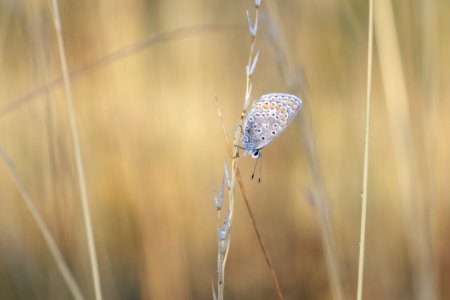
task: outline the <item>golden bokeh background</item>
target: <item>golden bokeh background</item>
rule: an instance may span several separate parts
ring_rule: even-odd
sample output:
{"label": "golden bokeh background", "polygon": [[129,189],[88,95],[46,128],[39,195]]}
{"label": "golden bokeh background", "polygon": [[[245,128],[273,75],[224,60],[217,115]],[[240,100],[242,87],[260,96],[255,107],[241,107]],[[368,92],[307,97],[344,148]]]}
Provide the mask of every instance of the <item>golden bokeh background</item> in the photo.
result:
{"label": "golden bokeh background", "polygon": [[[72,89],[92,218],[104,299],[212,299],[211,281],[215,280],[217,269],[217,218],[212,191],[221,187],[224,157],[230,163],[216,109],[216,95],[230,137],[238,124],[245,93],[245,72],[250,42],[244,11],[254,12],[252,1],[166,0],[100,1],[61,1],[59,9],[68,64],[72,74]],[[257,45],[261,53],[253,80],[253,98],[269,92],[292,92],[304,98],[302,114],[264,153],[261,183],[249,179],[255,162],[248,156],[239,159],[241,173],[256,220],[278,276],[285,299],[333,299],[321,230],[322,215],[315,194],[325,201],[335,243],[333,248],[345,299],[356,297],[362,188],[366,84],[368,3],[364,1],[263,1]],[[450,261],[449,180],[450,78],[450,1],[403,1],[375,0],[375,28],[364,292],[364,299],[450,299]],[[55,239],[86,300],[94,297],[77,175],[57,43],[49,2],[4,0],[0,2],[0,144],[8,154]],[[70,294],[3,160],[0,169],[0,299],[72,299]],[[225,299],[275,299],[275,290],[241,195],[238,190],[226,272]]]}

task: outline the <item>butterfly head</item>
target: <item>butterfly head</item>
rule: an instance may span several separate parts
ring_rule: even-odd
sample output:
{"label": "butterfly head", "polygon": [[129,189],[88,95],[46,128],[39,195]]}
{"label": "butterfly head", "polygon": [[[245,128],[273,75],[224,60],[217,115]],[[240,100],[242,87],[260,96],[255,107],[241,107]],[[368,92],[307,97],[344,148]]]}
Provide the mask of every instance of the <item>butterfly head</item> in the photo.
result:
{"label": "butterfly head", "polygon": [[253,150],[253,152],[251,154],[253,158],[258,159],[260,156],[260,151],[259,149],[257,150]]}

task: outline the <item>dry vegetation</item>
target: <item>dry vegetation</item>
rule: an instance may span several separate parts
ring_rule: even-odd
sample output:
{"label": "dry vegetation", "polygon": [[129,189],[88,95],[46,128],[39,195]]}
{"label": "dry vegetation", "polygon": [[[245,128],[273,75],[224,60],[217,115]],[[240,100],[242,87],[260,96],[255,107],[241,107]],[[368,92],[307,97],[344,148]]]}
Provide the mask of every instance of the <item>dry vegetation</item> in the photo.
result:
{"label": "dry vegetation", "polygon": [[[222,182],[224,156],[228,156],[214,99],[217,94],[227,131],[231,134],[238,123],[246,90],[245,73],[250,41],[244,12],[252,9],[252,1],[104,1],[95,1],[60,1],[59,8],[73,100],[96,249],[103,299],[212,299],[211,282],[217,271],[217,217],[211,190]],[[361,202],[367,61],[368,1],[264,1],[262,7],[257,47],[261,52],[253,81],[253,98],[268,92],[292,92],[305,100],[301,116],[265,151],[261,184],[250,180],[254,160],[247,156],[239,159],[240,172],[254,216],[280,282],[285,299],[339,299],[329,262],[335,261],[345,300],[356,298]],[[449,169],[450,91],[450,3],[446,1],[402,1],[375,0],[374,50],[366,244],[363,299],[450,299],[450,266]],[[0,299],[70,299],[77,293],[67,287],[61,264],[56,264],[29,204],[22,199],[31,199],[48,227],[84,299],[95,299],[95,294],[75,154],[56,32],[49,2],[0,0],[0,150],[10,158],[0,163]],[[240,193],[236,190],[231,244],[226,267],[225,299],[275,299],[276,291]]]}

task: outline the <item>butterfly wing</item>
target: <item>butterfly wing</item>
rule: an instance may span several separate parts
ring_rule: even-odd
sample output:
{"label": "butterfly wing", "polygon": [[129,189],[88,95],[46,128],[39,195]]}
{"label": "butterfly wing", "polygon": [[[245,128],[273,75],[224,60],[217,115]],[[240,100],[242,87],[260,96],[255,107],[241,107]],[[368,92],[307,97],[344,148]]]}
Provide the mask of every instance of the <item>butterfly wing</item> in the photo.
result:
{"label": "butterfly wing", "polygon": [[301,100],[295,96],[287,94],[274,93],[264,95],[259,99],[253,102],[252,106],[248,113],[244,122],[244,129],[243,146],[247,152],[251,152],[251,150],[257,150],[262,148],[275,139],[289,124],[301,108],[302,104]]}

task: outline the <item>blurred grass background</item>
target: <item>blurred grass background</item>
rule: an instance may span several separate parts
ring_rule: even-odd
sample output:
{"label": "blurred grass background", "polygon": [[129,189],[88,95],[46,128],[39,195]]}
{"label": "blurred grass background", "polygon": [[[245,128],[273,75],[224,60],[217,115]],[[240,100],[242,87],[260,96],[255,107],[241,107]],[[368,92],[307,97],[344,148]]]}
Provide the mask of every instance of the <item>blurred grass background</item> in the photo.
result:
{"label": "blurred grass background", "polygon": [[[249,42],[244,10],[252,8],[252,1],[61,1],[60,11],[69,67],[73,71],[128,46],[133,51],[78,74],[73,80],[73,93],[93,219],[104,299],[211,299],[211,281],[216,271],[216,218],[212,190],[219,185],[226,151],[213,97],[217,95],[230,135],[238,121],[245,91],[245,69]],[[369,179],[367,245],[364,290],[364,299],[422,299],[415,279],[421,262],[407,236],[421,235],[410,225],[421,219],[427,240],[418,243],[429,250],[436,299],[450,299],[449,202],[450,154],[449,150],[450,108],[448,101],[450,70],[450,3],[446,1],[415,1],[392,2],[406,87],[410,124],[392,122],[386,103],[379,53],[375,52]],[[265,1],[258,47],[262,53],[254,76],[253,95],[290,90],[279,69],[279,44],[271,42],[270,33],[284,36],[294,69],[298,68],[304,99],[303,115],[312,131],[335,238],[340,272],[346,298],[353,298],[356,294],[365,108],[368,3],[361,1],[345,0],[337,1],[278,1],[279,23],[271,23]],[[62,251],[87,300],[94,297],[63,85],[55,84],[7,111],[7,105],[62,75],[48,1],[0,1],[0,142],[9,154]],[[264,153],[262,184],[249,180],[254,161],[247,156],[240,160],[240,168],[264,241],[269,251],[286,299],[332,299],[316,212],[307,196],[313,186],[300,127],[295,121]],[[0,165],[0,299],[70,299],[70,295],[4,164]],[[271,279],[243,203],[237,200],[227,272],[225,299],[273,299],[275,294]],[[394,133],[398,129],[412,132],[410,148],[415,154],[414,187],[421,192],[419,210],[404,214],[410,199],[405,199]],[[141,49],[135,45],[151,36],[172,33]]]}

